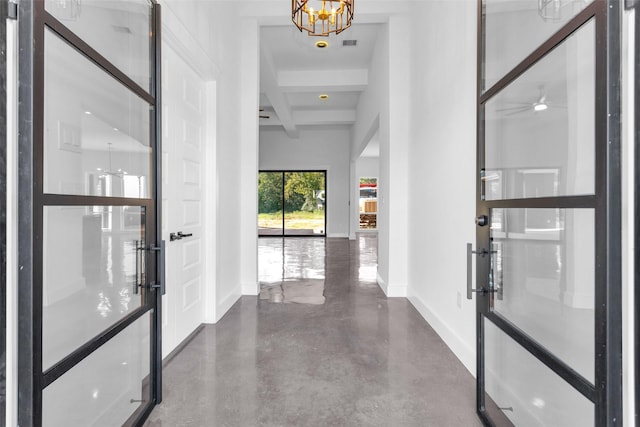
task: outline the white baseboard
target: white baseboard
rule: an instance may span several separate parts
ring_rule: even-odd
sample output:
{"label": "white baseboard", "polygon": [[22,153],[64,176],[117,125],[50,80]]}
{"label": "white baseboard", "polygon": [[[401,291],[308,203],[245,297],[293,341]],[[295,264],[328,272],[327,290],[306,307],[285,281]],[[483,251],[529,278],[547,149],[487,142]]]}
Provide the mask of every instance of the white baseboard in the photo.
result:
{"label": "white baseboard", "polygon": [[226,297],[219,303],[217,304],[216,309],[215,323],[217,323],[235,303],[239,300],[241,296],[240,294],[232,293]]}
{"label": "white baseboard", "polygon": [[244,283],[241,285],[241,289],[242,295],[248,295],[255,296],[259,295],[259,286],[257,282],[253,282],[249,283]]}
{"label": "white baseboard", "polygon": [[407,286],[405,285],[390,285],[392,286],[387,286],[387,290],[386,294],[388,298],[397,297],[402,297],[406,298],[407,296]]}
{"label": "white baseboard", "polygon": [[463,364],[471,374],[475,377],[476,367],[476,350],[467,343],[450,327],[422,301],[422,299],[414,295],[409,295],[408,299],[417,310],[453,352],[456,356]]}
{"label": "white baseboard", "polygon": [[349,238],[349,234],[347,233],[328,233],[326,236],[329,238]]}
{"label": "white baseboard", "polygon": [[387,285],[386,283],[378,272],[376,278],[377,283],[385,295],[387,295]]}
{"label": "white baseboard", "polygon": [[377,274],[377,283],[384,293],[388,298],[399,297],[407,297],[407,289],[406,285],[393,285],[389,286],[382,278],[378,272]]}

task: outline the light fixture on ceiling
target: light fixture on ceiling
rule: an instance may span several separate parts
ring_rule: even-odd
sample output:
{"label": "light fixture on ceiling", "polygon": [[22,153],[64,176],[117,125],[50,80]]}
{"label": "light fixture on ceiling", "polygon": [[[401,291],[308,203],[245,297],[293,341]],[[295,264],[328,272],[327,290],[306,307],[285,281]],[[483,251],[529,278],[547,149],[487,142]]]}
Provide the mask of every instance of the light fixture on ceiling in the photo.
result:
{"label": "light fixture on ceiling", "polygon": [[327,48],[329,44],[328,43],[326,40],[320,40],[316,42],[315,45],[317,48],[322,49]]}
{"label": "light fixture on ceiling", "polygon": [[117,171],[113,171],[112,166],[112,148],[113,142],[107,142],[108,150],[108,169],[100,168],[96,168],[97,171],[101,172],[101,176],[103,177],[107,175],[111,176],[115,176],[121,178],[125,175],[128,175],[128,173],[119,168]]}
{"label": "light fixture on ceiling", "polygon": [[[305,29],[309,36],[328,36],[332,33],[339,34],[346,29],[350,27],[354,14],[354,0],[292,0],[292,21],[301,32]],[[320,8],[315,10],[314,4]]]}
{"label": "light fixture on ceiling", "polygon": [[543,101],[541,102],[537,102],[533,104],[533,110],[539,112],[548,109],[548,105]]}
{"label": "light fixture on ceiling", "polygon": [[319,99],[325,101],[323,100],[327,100],[329,99],[329,95],[327,94],[320,94],[319,97]]}

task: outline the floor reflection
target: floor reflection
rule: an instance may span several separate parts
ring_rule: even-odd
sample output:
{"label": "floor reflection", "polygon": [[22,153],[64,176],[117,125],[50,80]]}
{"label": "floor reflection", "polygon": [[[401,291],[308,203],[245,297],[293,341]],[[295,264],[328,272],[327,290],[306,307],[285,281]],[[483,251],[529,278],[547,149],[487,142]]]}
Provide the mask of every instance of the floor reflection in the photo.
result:
{"label": "floor reflection", "polygon": [[260,300],[276,303],[324,304],[326,300],[324,295],[325,281],[326,244],[325,238],[259,238],[259,264]]}
{"label": "floor reflection", "polygon": [[260,279],[265,297],[285,301],[289,287],[295,292],[306,286],[323,285],[324,304],[278,304],[244,295],[216,325],[207,325],[171,361],[164,365],[163,402],[155,408],[145,426],[277,426],[284,427],[315,426],[482,426],[475,413],[475,380],[412,305],[405,298],[387,298],[375,281],[376,233],[361,233],[355,241],[342,238],[312,238],[260,239]]}

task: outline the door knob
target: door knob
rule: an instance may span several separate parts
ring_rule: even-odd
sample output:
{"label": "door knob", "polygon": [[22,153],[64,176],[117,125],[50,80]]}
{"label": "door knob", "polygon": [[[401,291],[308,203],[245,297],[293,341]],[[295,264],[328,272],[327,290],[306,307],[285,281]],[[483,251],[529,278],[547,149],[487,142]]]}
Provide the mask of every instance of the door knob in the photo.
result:
{"label": "door knob", "polygon": [[475,224],[478,226],[486,226],[488,223],[488,217],[485,215],[481,215],[475,218]]}

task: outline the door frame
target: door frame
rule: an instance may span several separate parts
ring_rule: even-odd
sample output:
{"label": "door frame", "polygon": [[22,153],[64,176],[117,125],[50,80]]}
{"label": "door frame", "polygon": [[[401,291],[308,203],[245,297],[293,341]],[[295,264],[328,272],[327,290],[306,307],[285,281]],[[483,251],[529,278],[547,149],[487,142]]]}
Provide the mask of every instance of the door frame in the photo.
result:
{"label": "door frame", "polygon": [[[276,169],[270,170],[265,170],[260,169],[257,174],[263,173],[282,173],[282,229],[282,234],[266,235],[261,235],[258,230],[258,238],[267,237],[325,237],[327,236],[328,196],[327,187],[328,171],[326,170],[307,169],[283,170]],[[287,173],[324,173],[324,190],[325,194],[324,213],[324,230],[323,234],[301,234],[299,235],[295,234],[289,235],[285,233],[285,199],[284,190],[286,182],[285,175]]]}
{"label": "door frame", "polygon": [[[491,208],[525,207],[530,208],[591,208],[595,210],[595,343],[595,384],[591,384],[568,365],[490,308],[489,257],[477,257],[476,282],[483,291],[477,294],[476,303],[477,378],[476,397],[477,413],[485,425],[492,425],[485,408],[484,335],[483,320],[487,319],[594,404],[596,425],[618,425],[622,419],[622,292],[621,261],[622,252],[621,237],[621,90],[620,86],[621,26],[621,2],[617,0],[596,0],[564,25],[561,29],[539,46],[494,85],[482,92],[484,31],[483,0],[478,0],[477,19],[477,136],[476,215],[490,217]],[[596,76],[595,99],[595,195],[489,201],[483,200],[482,175],[484,168],[484,104],[527,70],[581,26],[593,17],[596,27],[595,66]],[[476,242],[478,248],[490,248],[488,227],[477,227]]]}
{"label": "door frame", "polygon": [[[161,328],[161,300],[164,286],[163,279],[164,253],[158,249],[164,246],[160,240],[161,214],[160,203],[161,149],[161,9],[156,0],[149,0],[151,11],[150,59],[151,81],[149,90],[142,88],[99,53],[45,10],[44,0],[20,1],[18,7],[18,43],[25,53],[18,55],[18,181],[18,281],[19,291],[18,300],[18,424],[28,426],[42,426],[42,394],[44,389],[145,314],[151,313],[149,360],[150,401],[132,414],[134,424],[141,424],[162,399]],[[49,29],[104,72],[117,80],[130,91],[150,103],[152,160],[151,171],[152,188],[149,199],[128,199],[109,197],[43,194],[44,130],[44,84],[45,28]],[[42,368],[43,228],[43,207],[49,205],[68,205],[85,206],[89,202],[93,205],[138,206],[145,208],[146,269],[148,302],[118,321],[44,372]]]}
{"label": "door frame", "polygon": [[6,351],[7,347],[7,317],[7,261],[7,192],[7,150],[8,144],[7,135],[7,63],[7,19],[9,19],[9,5],[8,0],[0,0],[0,7],[0,194],[4,195],[0,200],[0,371],[0,385],[4,391],[0,398],[0,423],[3,423],[6,417],[7,379]]}

